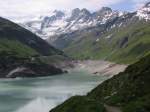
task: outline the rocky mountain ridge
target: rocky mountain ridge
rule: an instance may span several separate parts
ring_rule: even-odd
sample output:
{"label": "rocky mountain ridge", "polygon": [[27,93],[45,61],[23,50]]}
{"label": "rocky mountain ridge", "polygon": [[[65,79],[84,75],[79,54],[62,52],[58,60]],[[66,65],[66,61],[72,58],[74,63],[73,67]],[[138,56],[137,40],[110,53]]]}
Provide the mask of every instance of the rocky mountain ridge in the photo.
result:
{"label": "rocky mountain ridge", "polygon": [[[74,9],[70,12],[54,10],[52,14],[49,15],[44,17],[40,17],[39,19],[35,21],[31,21],[21,24],[24,27],[35,33],[41,37],[42,38],[46,39],[49,38],[51,42],[52,41],[56,40],[58,38],[53,38],[54,35],[59,35],[69,33],[76,31],[85,29],[86,28],[93,27],[106,24],[107,23],[110,21],[114,20],[117,18],[124,18],[128,15],[134,14],[134,16],[139,18],[140,19],[150,20],[150,16],[149,12],[150,8],[149,3],[148,3],[140,9],[135,12],[131,13],[129,12],[125,12],[115,11],[110,8],[106,7],[103,7],[99,10],[94,12],[90,12],[90,11],[84,8],[85,9],[80,9],[78,8]],[[112,26],[110,27],[114,27],[116,26]],[[120,25],[121,27],[121,24]]]}
{"label": "rocky mountain ridge", "polygon": [[[149,37],[150,29],[149,24],[150,26],[150,18],[149,20],[150,13],[149,8],[150,10],[149,3],[148,2],[145,6],[138,10],[136,12],[123,14],[122,16],[107,20],[108,21],[104,24],[97,25],[92,27],[84,28],[84,29],[52,37],[56,39],[52,44],[59,49],[64,50],[64,52],[72,57],[79,59],[100,59],[118,62],[121,63],[132,63],[136,61],[142,56],[146,55],[149,52],[150,48],[150,42]],[[51,43],[51,39],[47,39],[48,42]]]}
{"label": "rocky mountain ridge", "polygon": [[119,17],[124,14],[126,13],[124,12],[114,11],[111,9],[107,7],[103,7],[103,8],[96,12],[91,13],[91,12],[84,8],[85,9],[80,9],[78,8],[74,9],[70,12],[69,13],[67,12],[59,11],[55,10],[52,15],[51,15],[44,17],[43,18],[36,21],[33,21],[21,24],[24,27],[35,33],[41,37],[45,39],[46,39],[52,36],[57,35],[68,33],[75,31],[84,29],[85,28],[92,27],[100,24],[104,24],[109,20],[119,16]]}

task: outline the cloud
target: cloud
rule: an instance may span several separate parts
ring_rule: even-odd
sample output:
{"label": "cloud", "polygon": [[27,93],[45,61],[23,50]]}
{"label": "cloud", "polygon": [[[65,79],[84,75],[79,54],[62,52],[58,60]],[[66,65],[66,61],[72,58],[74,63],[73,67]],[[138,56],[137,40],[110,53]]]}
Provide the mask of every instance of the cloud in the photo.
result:
{"label": "cloud", "polygon": [[[103,6],[108,6],[120,4],[122,2],[126,3],[126,0],[0,0],[0,16],[1,16],[12,19],[13,18],[18,18],[22,17],[26,18],[28,15],[28,17],[32,15],[40,15],[51,11],[52,10],[58,9],[59,10],[70,10],[74,8],[86,8],[93,11],[99,9]],[[149,0],[130,0],[134,3],[132,5],[137,8],[138,7],[145,2]],[[123,5],[122,6],[123,8]]]}
{"label": "cloud", "polygon": [[103,6],[107,6],[121,2],[123,0],[111,0],[106,2],[106,0],[30,0],[24,1],[26,0],[0,0],[0,15],[3,16],[15,16],[17,15],[22,16],[34,14],[41,14],[47,11],[57,9],[65,10],[70,9],[77,8],[87,8],[91,10],[95,10]]}

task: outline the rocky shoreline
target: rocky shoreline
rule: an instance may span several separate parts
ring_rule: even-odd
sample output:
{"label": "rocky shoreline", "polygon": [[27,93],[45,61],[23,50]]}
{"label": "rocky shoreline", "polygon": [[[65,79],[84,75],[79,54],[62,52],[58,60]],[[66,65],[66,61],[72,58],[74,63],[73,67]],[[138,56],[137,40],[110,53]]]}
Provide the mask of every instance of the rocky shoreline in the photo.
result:
{"label": "rocky shoreline", "polygon": [[19,77],[23,78],[25,77],[30,78],[37,77],[41,77],[54,75],[61,74],[65,73],[67,71],[64,71],[60,68],[58,68],[53,65],[44,63],[37,59],[31,60],[33,59],[28,58],[24,58],[10,57],[4,57],[2,58],[1,56],[0,63],[0,78],[15,78]]}
{"label": "rocky shoreline", "polygon": [[37,77],[48,76],[52,75],[65,73],[71,71],[86,71],[91,74],[96,75],[107,75],[111,77],[112,76],[119,73],[120,72],[124,71],[127,66],[128,65],[124,65],[116,64],[115,63],[101,60],[86,60],[82,61],[78,60],[70,60],[60,61],[56,63],[44,63],[40,60],[37,58],[21,58],[11,57],[11,56],[9,57],[1,58],[0,63],[0,77],[3,78],[7,78],[26,77]]}
{"label": "rocky shoreline", "polygon": [[[149,106],[150,92],[150,87],[149,89],[150,83],[150,55],[147,55],[147,56],[141,59],[137,62],[133,64],[128,66],[125,70],[125,71],[118,74],[105,81],[99,85],[86,95],[84,96],[74,96],[64,102],[51,110],[48,112],[69,112],[70,110],[74,110],[74,112],[139,112],[149,112],[150,110]],[[115,65],[110,65],[109,68],[112,68],[117,65],[113,64]],[[84,64],[84,68],[86,68],[85,66]]]}
{"label": "rocky shoreline", "polygon": [[72,66],[69,68],[68,66],[68,71],[71,70],[80,70],[78,71],[82,70],[86,71],[94,75],[107,75],[112,76],[119,73],[124,71],[128,65],[118,64],[111,62],[100,60],[87,60],[83,61],[72,61]]}

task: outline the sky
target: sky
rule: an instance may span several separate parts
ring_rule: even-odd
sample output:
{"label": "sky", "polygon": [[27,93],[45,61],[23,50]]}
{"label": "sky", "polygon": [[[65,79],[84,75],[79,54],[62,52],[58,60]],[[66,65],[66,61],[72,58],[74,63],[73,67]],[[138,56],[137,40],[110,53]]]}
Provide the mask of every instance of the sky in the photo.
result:
{"label": "sky", "polygon": [[143,5],[146,2],[150,1],[150,0],[0,0],[0,16],[3,17],[10,19],[17,19],[26,18],[43,15],[51,11],[56,9],[59,10],[70,10],[76,8],[86,8],[92,11],[94,11],[100,9],[100,8],[105,6],[110,7],[115,10],[126,11],[133,11],[137,9]]}

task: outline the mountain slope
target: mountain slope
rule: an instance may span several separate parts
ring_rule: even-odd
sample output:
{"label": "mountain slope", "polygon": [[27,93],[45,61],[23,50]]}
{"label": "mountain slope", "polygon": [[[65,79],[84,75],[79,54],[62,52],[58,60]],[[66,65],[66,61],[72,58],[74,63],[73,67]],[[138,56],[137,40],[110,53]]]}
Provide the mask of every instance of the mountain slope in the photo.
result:
{"label": "mountain slope", "polygon": [[[104,82],[90,92],[87,96],[79,97],[73,97],[57,107],[51,110],[50,112],[67,112],[72,110],[76,110],[73,112],[80,112],[84,109],[85,110],[89,108],[89,106],[91,110],[89,111],[96,112],[107,112],[104,110],[99,111],[98,108],[104,109],[103,108],[105,107],[101,105],[110,105],[114,106],[119,107],[121,108],[122,112],[149,112],[150,110],[149,105],[150,107],[149,97],[150,99],[150,87],[149,89],[150,83],[150,55],[148,55],[136,63],[129,66],[124,72],[120,73],[119,74]],[[86,107],[81,103],[85,101],[84,99],[88,100],[91,103],[87,103],[90,104]],[[99,105],[94,103],[97,102],[99,103]],[[95,105],[95,107],[92,107],[92,105]],[[81,105],[81,108],[77,108],[80,107]]]}
{"label": "mountain slope", "polygon": [[104,59],[117,62],[120,63],[132,63],[136,61],[141,57],[149,53],[150,49],[150,41],[149,37],[150,31],[149,25],[150,25],[149,15],[150,17],[149,11],[150,7],[147,3],[145,6],[136,12],[123,14],[122,16],[113,18],[114,19],[110,19],[104,24],[102,24],[97,26],[91,27],[81,30],[58,36],[56,40],[53,43],[54,46],[60,49],[63,49],[65,53],[66,53],[71,56],[78,59]]}
{"label": "mountain slope", "polygon": [[51,46],[46,42],[29,31],[17,25],[18,24],[13,23],[8,20],[1,18],[0,19],[0,78],[5,77],[11,78],[20,77],[30,77],[45,76],[58,74],[63,72],[61,69],[57,68],[52,65],[49,65],[44,63],[40,60],[40,56],[46,56],[46,55],[50,56],[55,55],[59,55],[63,54],[62,52],[58,50]]}
{"label": "mountain slope", "polygon": [[28,29],[40,36],[40,37],[45,39],[49,38],[51,42],[52,41],[56,40],[56,38],[54,38],[51,36],[58,35],[66,33],[69,33],[74,31],[81,30],[85,28],[95,26],[100,24],[104,24],[107,21],[113,18],[121,16],[123,13],[124,12],[114,11],[107,7],[103,7],[103,8],[93,13],[84,8],[85,9],[78,9],[80,8],[73,9],[73,10],[69,12],[65,11],[61,11],[55,10],[52,14],[48,14],[48,16],[43,17],[33,21],[25,22],[27,23],[22,23],[22,27],[23,26]]}
{"label": "mountain slope", "polygon": [[38,37],[34,34],[27,30],[12,22],[11,22],[8,20],[1,18],[0,19],[0,39],[14,40],[15,41],[21,42],[21,43],[34,49],[39,53],[43,55],[49,55],[62,53],[60,51],[54,48],[47,43],[45,41]]}
{"label": "mountain slope", "polygon": [[[54,11],[53,14],[43,18],[44,19],[40,18],[40,21],[34,21],[24,24],[26,28],[34,32],[41,37],[46,39],[47,42],[51,44],[57,48],[62,50],[71,57],[78,59],[101,59],[105,60],[114,61],[118,63],[123,63],[127,64],[136,62],[140,58],[145,55],[149,53],[150,49],[150,44],[149,35],[150,31],[149,27],[150,23],[150,1],[145,6],[134,12],[123,12],[115,11],[108,7],[104,7],[97,11],[92,13],[86,9],[81,9],[75,8],[77,9],[72,10],[70,14],[66,14],[66,12],[58,11]],[[36,30],[38,26],[38,31]],[[34,27],[36,29],[33,31]]]}
{"label": "mountain slope", "polygon": [[106,81],[102,84],[100,85],[87,95],[90,97],[95,98],[108,104],[111,105],[121,106],[124,111],[125,112],[134,112],[141,111],[146,112],[150,111],[149,105],[150,105],[149,99],[150,95],[150,87],[149,89],[150,83],[150,55],[147,56],[136,63],[132,65],[129,66],[124,72],[117,75],[113,77],[113,78]]}
{"label": "mountain slope", "polygon": [[61,105],[50,111],[51,112],[71,112],[69,111],[74,112],[104,112],[105,109],[104,108],[102,104],[101,104],[97,101],[93,99],[90,99],[84,96],[75,96],[71,98],[65,102]]}
{"label": "mountain slope", "polygon": [[[81,33],[81,35],[75,35],[71,36],[74,37],[74,40],[71,40],[68,45],[65,46],[64,51],[64,52],[73,57],[79,59],[101,59],[119,62],[120,63],[130,63],[134,62],[140,58],[141,57],[147,54],[150,50],[150,40],[149,36],[150,32],[150,27],[149,29],[150,22],[140,21],[135,18],[134,21],[128,23],[125,27],[119,28],[115,28],[106,32],[102,34],[101,32],[103,32],[103,27],[102,30],[98,27],[95,31],[92,29],[92,33],[84,32],[86,33]],[[98,30],[100,34],[97,34]],[[57,43],[58,41],[60,45],[60,43],[58,40]],[[75,51],[77,52],[72,52]]]}
{"label": "mountain slope", "polygon": [[[101,25],[105,24],[109,21],[113,20],[117,18],[130,13],[131,12],[122,12],[114,10],[108,7],[102,7],[101,9],[94,12],[90,12],[90,11],[84,8],[82,9],[77,8],[72,10],[73,11],[62,11],[56,10],[52,12],[48,12],[50,13],[46,15],[48,16],[40,16],[40,17],[27,22],[21,23],[20,24],[24,27],[35,33],[40,36],[40,37],[45,39],[49,39],[49,43],[50,41],[51,43],[57,39],[55,35],[59,35],[69,33],[76,31],[82,30],[86,28],[93,27],[98,26],[96,25]],[[145,18],[143,19],[149,20],[150,18],[148,11],[149,11],[148,6],[149,8],[149,3],[147,3],[144,8],[139,9],[136,13],[138,14],[134,15],[140,18],[141,19]]]}

